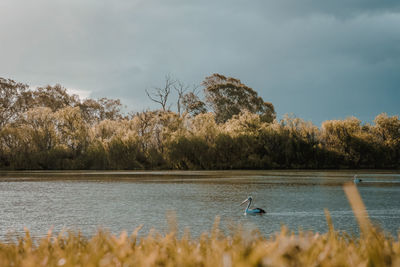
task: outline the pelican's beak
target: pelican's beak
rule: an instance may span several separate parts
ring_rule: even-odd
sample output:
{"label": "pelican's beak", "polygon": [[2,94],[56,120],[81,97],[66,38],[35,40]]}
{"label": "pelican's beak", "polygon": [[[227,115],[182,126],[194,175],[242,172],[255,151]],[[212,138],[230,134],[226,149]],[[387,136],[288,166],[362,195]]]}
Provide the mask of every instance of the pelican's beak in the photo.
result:
{"label": "pelican's beak", "polygon": [[240,205],[240,206],[244,204],[250,200],[247,199],[243,201]]}

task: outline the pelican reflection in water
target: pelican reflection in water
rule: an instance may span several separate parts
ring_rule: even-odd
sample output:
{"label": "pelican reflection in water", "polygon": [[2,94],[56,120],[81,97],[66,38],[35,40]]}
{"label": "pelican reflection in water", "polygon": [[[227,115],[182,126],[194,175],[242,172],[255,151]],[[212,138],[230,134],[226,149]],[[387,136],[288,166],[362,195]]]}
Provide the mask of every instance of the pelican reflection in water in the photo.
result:
{"label": "pelican reflection in water", "polygon": [[265,210],[264,210],[260,208],[250,208],[253,198],[250,196],[239,205],[241,205],[246,204],[244,203],[248,202],[247,208],[245,210],[245,214],[261,214],[266,213]]}

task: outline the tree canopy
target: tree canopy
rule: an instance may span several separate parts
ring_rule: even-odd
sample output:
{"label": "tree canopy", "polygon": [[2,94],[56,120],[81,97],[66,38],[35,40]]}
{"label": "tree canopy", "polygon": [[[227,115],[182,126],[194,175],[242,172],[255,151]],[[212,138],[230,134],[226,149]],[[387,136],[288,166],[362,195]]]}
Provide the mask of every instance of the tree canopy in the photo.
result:
{"label": "tree canopy", "polygon": [[321,128],[294,116],[284,116],[280,121],[276,120],[272,105],[268,105],[258,96],[256,92],[236,79],[216,74],[206,78],[204,83],[208,105],[214,105],[210,113],[194,89],[187,93],[184,86],[178,95],[179,103],[185,112],[175,112],[167,110],[167,101],[161,109],[144,111],[125,116],[121,111],[122,104],[119,100],[103,98],[81,100],[78,96],[68,94],[67,90],[60,85],[41,87],[34,89],[25,84],[8,79],[0,78],[0,169],[250,169],[297,168],[400,168],[400,121],[398,116],[384,113],[378,115],[372,124],[364,123],[354,117],[338,120],[324,121]]}
{"label": "tree canopy", "polygon": [[206,97],[206,100],[215,114],[217,122],[221,123],[225,122],[241,112],[245,110],[260,115],[262,121],[271,122],[275,119],[276,114],[273,105],[269,102],[265,102],[262,98],[258,96],[257,92],[244,84],[238,79],[230,77],[226,77],[220,74],[214,74],[206,78],[202,83]]}

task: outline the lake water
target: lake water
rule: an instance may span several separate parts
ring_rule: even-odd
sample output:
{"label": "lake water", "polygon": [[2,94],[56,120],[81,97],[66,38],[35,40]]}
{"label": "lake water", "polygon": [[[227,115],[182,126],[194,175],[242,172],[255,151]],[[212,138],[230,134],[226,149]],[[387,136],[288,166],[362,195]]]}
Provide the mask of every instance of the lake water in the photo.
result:
{"label": "lake water", "polygon": [[[327,230],[324,208],[329,210],[336,229],[358,234],[358,227],[343,190],[343,184],[352,180],[353,174],[358,174],[363,181],[358,187],[372,221],[394,236],[400,228],[400,172],[334,171],[224,171],[170,172],[0,172],[0,240],[8,236],[22,235],[26,226],[36,237],[45,235],[50,228],[57,232],[64,228],[81,231],[88,236],[95,233],[99,227],[107,229],[116,234],[124,230],[130,231],[142,224],[141,235],[147,234],[150,229],[154,228],[163,233],[168,229],[166,214],[170,211],[175,211],[179,229],[189,228],[192,235],[197,236],[204,231],[210,231],[216,216],[220,216],[222,229],[227,229],[229,225],[239,223],[247,227],[257,227],[266,237],[279,230],[282,224],[297,232],[299,229],[323,232]],[[265,209],[267,213],[261,216],[244,216],[244,206],[238,205],[250,195],[254,197],[253,206]]]}

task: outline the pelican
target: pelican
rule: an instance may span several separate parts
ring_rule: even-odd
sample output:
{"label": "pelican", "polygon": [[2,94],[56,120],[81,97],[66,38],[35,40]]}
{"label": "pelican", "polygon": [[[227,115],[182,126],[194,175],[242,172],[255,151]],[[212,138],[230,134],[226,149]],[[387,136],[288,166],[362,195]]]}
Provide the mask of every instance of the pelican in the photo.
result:
{"label": "pelican", "polygon": [[361,183],[362,181],[362,179],[358,178],[357,179],[357,175],[355,175],[353,181],[355,184]]}
{"label": "pelican", "polygon": [[259,214],[266,213],[265,210],[264,210],[260,208],[256,208],[250,209],[250,208],[253,198],[250,196],[239,205],[241,205],[246,204],[244,203],[248,202],[247,208],[245,210],[245,214]]}

